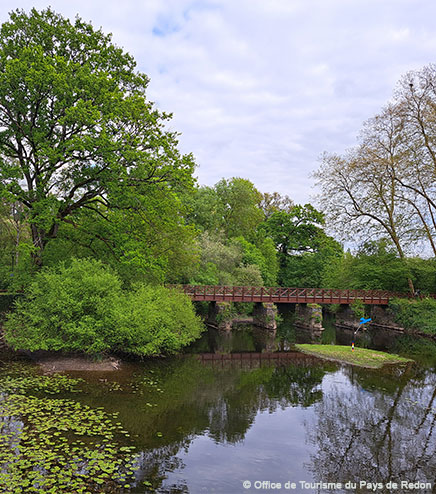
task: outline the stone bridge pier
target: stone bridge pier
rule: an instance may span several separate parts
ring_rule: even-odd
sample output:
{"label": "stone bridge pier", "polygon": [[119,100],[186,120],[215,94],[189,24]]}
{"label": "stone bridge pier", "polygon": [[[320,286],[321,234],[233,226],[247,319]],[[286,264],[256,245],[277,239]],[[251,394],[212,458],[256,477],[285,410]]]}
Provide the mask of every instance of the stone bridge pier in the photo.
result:
{"label": "stone bridge pier", "polygon": [[210,301],[208,308],[208,314],[206,319],[206,323],[212,326],[216,327],[221,330],[229,331],[232,327],[232,319],[230,313],[230,302],[222,302]]}
{"label": "stone bridge pier", "polygon": [[[207,324],[214,326],[221,330],[228,331],[232,329],[233,320],[239,320],[235,316],[231,309],[231,303],[226,301],[222,302],[214,301],[209,302],[208,315],[206,320]],[[272,303],[263,303],[259,302],[254,304],[252,324],[261,328],[273,331],[277,328],[276,316],[277,314],[277,306]]]}
{"label": "stone bridge pier", "polygon": [[296,304],[295,317],[295,325],[310,330],[314,336],[321,336],[322,332],[324,331],[323,322],[322,308],[320,304],[310,303],[306,304],[302,303],[303,304]]}
{"label": "stone bridge pier", "polygon": [[277,316],[277,306],[273,303],[255,303],[253,313],[253,325],[261,327],[270,330],[277,330],[276,314]]}

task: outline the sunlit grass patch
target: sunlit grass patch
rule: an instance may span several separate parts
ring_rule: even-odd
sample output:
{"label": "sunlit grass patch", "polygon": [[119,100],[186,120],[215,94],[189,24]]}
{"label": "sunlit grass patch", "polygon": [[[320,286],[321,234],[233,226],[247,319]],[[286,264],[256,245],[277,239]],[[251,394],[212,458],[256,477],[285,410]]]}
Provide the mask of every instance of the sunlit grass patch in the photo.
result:
{"label": "sunlit grass patch", "polygon": [[352,351],[351,346],[331,345],[307,344],[296,344],[296,348],[304,353],[335,361],[356,365],[369,368],[379,368],[386,364],[401,364],[413,362],[413,360],[403,357],[379,351],[357,347]]}

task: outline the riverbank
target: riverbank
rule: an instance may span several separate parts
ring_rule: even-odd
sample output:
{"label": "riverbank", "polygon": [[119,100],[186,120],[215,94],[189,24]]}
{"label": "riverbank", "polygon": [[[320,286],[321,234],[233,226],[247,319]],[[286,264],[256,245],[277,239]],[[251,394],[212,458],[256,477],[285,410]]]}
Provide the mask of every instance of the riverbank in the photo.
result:
{"label": "riverbank", "polygon": [[362,348],[355,348],[353,352],[350,346],[334,345],[295,344],[295,347],[300,351],[307,354],[317,356],[324,359],[342,363],[346,363],[360,367],[376,369],[388,364],[405,364],[413,362],[413,360],[403,357],[379,351]]}

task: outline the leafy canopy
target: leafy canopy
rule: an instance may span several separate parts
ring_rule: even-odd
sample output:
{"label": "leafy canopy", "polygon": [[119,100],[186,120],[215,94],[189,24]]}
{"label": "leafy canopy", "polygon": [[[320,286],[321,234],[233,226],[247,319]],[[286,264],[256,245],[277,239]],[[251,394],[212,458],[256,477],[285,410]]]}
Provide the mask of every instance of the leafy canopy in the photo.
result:
{"label": "leafy canopy", "polygon": [[33,8],[29,14],[19,10],[10,13],[10,20],[0,27],[0,194],[20,203],[25,207],[31,225],[36,264],[41,264],[41,254],[50,239],[56,238],[59,226],[62,222],[74,222],[74,214],[85,207],[99,216],[99,206],[109,209],[143,208],[143,201],[134,199],[148,192],[144,186],[151,185],[170,193],[193,185],[192,175],[194,164],[191,155],[182,156],[177,149],[177,134],[164,129],[170,115],[158,112],[146,98],[147,76],[136,71],[134,58],[110,42],[112,37],[77,18],[73,23],[49,9],[39,12]]}
{"label": "leafy canopy", "polygon": [[192,194],[185,196],[185,201],[190,211],[187,219],[201,230],[211,233],[225,233],[226,237],[230,238],[241,235],[247,238],[253,233],[262,220],[264,215],[260,206],[262,199],[262,195],[249,180],[236,177],[229,179],[222,179],[212,187],[200,187]]}
{"label": "leafy canopy", "polygon": [[273,212],[262,226],[274,242],[279,252],[285,256],[296,252],[313,251],[313,245],[321,231],[320,225],[324,225],[324,215],[318,211],[310,204],[305,204],[304,206],[298,205],[293,206],[289,212],[283,211],[284,210]]}

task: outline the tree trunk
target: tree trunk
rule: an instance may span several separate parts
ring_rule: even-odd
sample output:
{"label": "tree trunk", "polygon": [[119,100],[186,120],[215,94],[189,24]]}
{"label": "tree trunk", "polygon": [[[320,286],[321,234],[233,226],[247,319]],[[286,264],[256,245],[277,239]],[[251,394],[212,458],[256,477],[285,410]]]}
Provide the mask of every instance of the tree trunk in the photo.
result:
{"label": "tree trunk", "polygon": [[44,248],[46,244],[46,239],[45,232],[37,228],[33,223],[31,226],[31,230],[34,249],[32,250],[31,255],[32,260],[35,266],[39,268],[42,267],[42,255]]}
{"label": "tree trunk", "polygon": [[409,277],[408,279],[408,283],[410,292],[413,296],[415,293],[415,291],[413,282]]}

